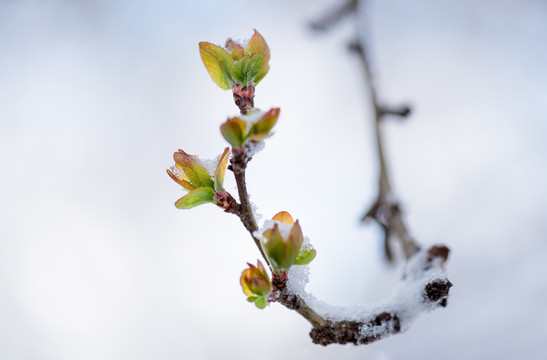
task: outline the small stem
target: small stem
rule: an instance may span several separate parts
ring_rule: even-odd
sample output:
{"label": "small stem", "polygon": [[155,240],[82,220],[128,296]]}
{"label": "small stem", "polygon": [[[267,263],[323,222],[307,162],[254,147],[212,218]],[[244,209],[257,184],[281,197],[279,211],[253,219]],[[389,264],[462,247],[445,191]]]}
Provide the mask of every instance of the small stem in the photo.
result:
{"label": "small stem", "polygon": [[240,212],[241,216],[240,217],[242,222],[247,230],[252,234],[259,229],[254,218],[246,186],[245,173],[244,170],[240,172],[234,173],[238,190],[240,200],[241,204]]}
{"label": "small stem", "polygon": [[245,228],[249,232],[267,265],[272,270],[271,264],[265,254],[260,241],[254,234],[258,229],[250,201],[246,183],[246,170],[247,164],[250,159],[247,156],[245,148],[241,147],[233,150],[230,169],[233,171],[238,191],[240,203],[241,203],[238,210],[235,214],[239,217]]}
{"label": "small stem", "polygon": [[[382,107],[379,103],[376,89],[370,66],[361,39],[357,43],[350,44],[350,49],[357,53],[360,59],[374,114],[374,125],[375,141],[378,159],[379,169],[378,185],[379,184],[377,199],[371,208],[366,214],[364,218],[370,217],[380,222],[385,233],[385,249],[387,260],[392,260],[391,251],[389,248],[389,234],[393,232],[400,241],[406,260],[414,254],[420,249],[419,245],[412,239],[405,223],[398,205],[393,203],[391,198],[392,190],[386,164],[383,142],[383,136],[381,125],[384,116],[388,114],[397,114],[401,116],[405,116],[409,114],[409,110],[406,106],[398,112],[386,107]],[[383,208],[389,209],[388,214],[385,218],[379,219],[379,213]]]}

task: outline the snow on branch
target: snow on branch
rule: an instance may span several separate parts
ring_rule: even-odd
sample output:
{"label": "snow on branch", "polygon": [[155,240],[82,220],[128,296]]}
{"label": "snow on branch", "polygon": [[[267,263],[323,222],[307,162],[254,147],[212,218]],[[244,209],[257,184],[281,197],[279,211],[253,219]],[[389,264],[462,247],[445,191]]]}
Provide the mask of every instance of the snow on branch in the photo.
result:
{"label": "snow on branch", "polygon": [[289,271],[287,283],[274,284],[277,288],[275,299],[288,308],[298,312],[310,321],[313,327],[310,334],[314,343],[324,345],[335,343],[341,344],[352,343],[356,345],[368,344],[394,334],[405,331],[419,315],[434,309],[439,306],[446,307],[449,290],[452,285],[445,275],[443,267],[447,259],[449,250],[446,246],[439,245],[431,247],[428,251],[421,251],[413,255],[406,263],[401,280],[390,298],[384,302],[372,305],[332,306],[316,298],[304,290],[308,280],[308,268],[299,266],[294,267]]}

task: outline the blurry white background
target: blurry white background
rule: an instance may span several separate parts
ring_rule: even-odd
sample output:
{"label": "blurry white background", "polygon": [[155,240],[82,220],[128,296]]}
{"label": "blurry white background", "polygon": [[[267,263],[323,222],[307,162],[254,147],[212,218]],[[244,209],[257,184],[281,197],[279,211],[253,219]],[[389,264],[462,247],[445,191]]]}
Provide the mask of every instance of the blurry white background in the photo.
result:
{"label": "blurry white background", "polygon": [[[345,50],[357,27],[350,18],[323,36],[312,33],[305,25],[336,4],[335,0],[258,2],[249,0],[221,1],[140,1],[0,0],[0,359],[308,359],[487,359],[544,359],[547,334],[546,282],[547,144],[547,2],[541,0],[369,1],[363,12],[367,21],[364,27],[381,97],[389,102],[409,102],[415,110],[408,122],[386,122],[386,142],[391,172],[413,234],[423,244],[446,243],[453,249],[447,268],[453,285],[448,307],[421,317],[408,332],[368,346],[314,346],[308,337],[309,325],[298,315],[274,304],[262,312],[246,301],[238,282],[247,261],[255,262],[259,254],[237,219],[208,204],[190,211],[177,210],[172,204],[184,193],[165,173],[177,148],[212,159],[226,146],[217,127],[237,111],[229,94],[214,85],[201,63],[197,43],[202,40],[222,44],[227,37],[250,38],[254,27],[263,34],[272,51],[271,71],[257,88],[256,105],[264,109],[278,105],[282,110],[275,134],[250,164],[248,179],[252,199],[266,218],[284,209],[300,220],[304,231],[319,252],[311,267],[310,291],[331,303],[348,304],[381,300],[387,296],[400,273],[382,263],[378,228],[359,225],[358,219],[375,196],[377,176],[369,105],[357,59]],[[227,173],[227,190],[237,192]]]}

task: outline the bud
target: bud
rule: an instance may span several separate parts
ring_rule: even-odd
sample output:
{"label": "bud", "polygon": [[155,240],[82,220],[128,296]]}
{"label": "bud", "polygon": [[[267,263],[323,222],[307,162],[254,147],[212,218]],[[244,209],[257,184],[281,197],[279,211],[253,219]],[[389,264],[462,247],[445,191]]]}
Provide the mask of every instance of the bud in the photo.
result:
{"label": "bud", "polygon": [[220,129],[223,136],[232,146],[234,150],[244,145],[247,140],[258,142],[263,140],[271,135],[271,130],[275,125],[279,116],[280,110],[279,108],[274,108],[265,113],[258,110],[253,110],[246,116],[229,118],[226,122],[221,125]]}
{"label": "bud", "polygon": [[232,198],[223,188],[223,181],[230,153],[227,147],[219,157],[211,174],[200,161],[197,156],[190,155],[180,149],[174,153],[175,166],[167,170],[168,175],[189,193],[175,202],[176,208],[187,209],[209,202],[216,204],[224,208],[230,204]]}
{"label": "bud", "polygon": [[245,49],[240,44],[236,42],[231,39],[228,39],[225,46],[228,52],[231,56],[234,61],[236,61],[240,59],[244,56]]}
{"label": "bud", "polygon": [[[252,99],[254,95],[254,86],[259,83],[269,70],[270,50],[263,37],[255,30],[246,48],[231,39],[228,39],[225,46],[226,49],[208,42],[199,42],[199,49],[202,60],[213,81],[220,87],[225,90],[233,88],[235,95],[237,90],[239,96],[246,98]],[[239,93],[240,89],[249,89],[253,89],[251,92],[247,92]]]}
{"label": "bud", "polygon": [[264,249],[274,268],[282,272],[287,271],[293,264],[301,249],[303,241],[303,236],[301,228],[297,220],[293,225],[288,235],[283,236],[279,229],[279,224],[275,223],[273,228],[267,230],[263,233],[263,237],[267,240],[264,243]]}
{"label": "bud", "polygon": [[268,274],[259,259],[256,267],[248,262],[249,268],[243,271],[240,280],[243,291],[248,297],[248,301],[255,302],[255,305],[260,308],[264,308],[267,303],[267,299],[272,289],[271,283]]}
{"label": "bud", "polygon": [[282,273],[288,271],[292,265],[302,265],[307,264],[313,260],[317,251],[308,244],[303,246],[304,237],[298,220],[295,222],[289,213],[283,211],[273,216],[274,223],[273,227],[266,230],[262,233],[263,241],[263,247],[276,273]]}

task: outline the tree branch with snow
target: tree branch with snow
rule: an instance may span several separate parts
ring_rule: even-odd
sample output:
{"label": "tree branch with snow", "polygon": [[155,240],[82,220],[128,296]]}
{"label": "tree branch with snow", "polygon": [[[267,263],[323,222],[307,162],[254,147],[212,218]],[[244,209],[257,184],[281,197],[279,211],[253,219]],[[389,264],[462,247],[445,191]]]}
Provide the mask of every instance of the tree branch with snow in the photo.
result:
{"label": "tree branch with snow", "polygon": [[[300,222],[283,210],[258,227],[246,185],[246,169],[253,156],[264,147],[264,140],[268,138],[280,115],[280,108],[262,111],[254,107],[254,96],[257,84],[269,71],[270,50],[264,39],[256,30],[247,44],[241,44],[229,39],[224,47],[205,42],[199,44],[200,53],[204,64],[214,82],[223,89],[232,91],[234,101],[241,115],[232,117],[220,125],[221,134],[230,145],[216,160],[206,161],[180,150],[174,153],[175,165],[167,171],[170,177],[189,193],[175,202],[176,208],[187,209],[207,203],[215,204],[226,212],[237,216],[253,240],[267,266],[258,260],[256,265],[250,264],[242,273],[240,282],[247,299],[261,309],[276,302],[301,315],[313,326],[310,335],[314,343],[325,345],[336,343],[367,344],[407,329],[418,315],[439,306],[445,306],[451,284],[444,274],[443,268],[448,256],[448,247],[434,246],[424,251],[409,237],[398,207],[390,202],[391,190],[382,153],[381,134],[377,124],[377,143],[380,160],[380,189],[375,211],[369,216],[385,226],[386,232],[394,231],[401,242],[407,260],[401,280],[392,297],[381,304],[371,305],[337,306],[328,305],[306,291],[310,262],[316,257],[316,251],[304,235]],[[354,46],[362,57],[366,76],[370,81],[371,97],[376,109],[376,125],[389,108],[376,107],[376,95],[362,47]],[[238,201],[222,187],[227,168],[233,173],[237,185]],[[390,205],[389,214],[384,208]],[[340,14],[348,13],[345,8]]]}

